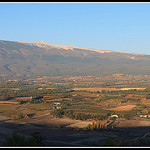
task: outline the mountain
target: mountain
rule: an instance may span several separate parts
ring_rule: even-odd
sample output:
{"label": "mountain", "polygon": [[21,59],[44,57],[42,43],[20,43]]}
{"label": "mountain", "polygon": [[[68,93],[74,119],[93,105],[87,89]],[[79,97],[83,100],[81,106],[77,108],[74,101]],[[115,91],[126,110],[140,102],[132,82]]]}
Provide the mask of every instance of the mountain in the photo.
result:
{"label": "mountain", "polygon": [[150,55],[139,54],[133,53],[128,53],[118,52],[107,50],[102,50],[76,47],[64,45],[53,45],[43,42],[36,42],[30,43],[14,41],[8,41],[0,40],[0,77],[25,77],[43,75],[48,75],[52,76],[57,75],[105,75],[117,73],[130,74],[150,74]]}

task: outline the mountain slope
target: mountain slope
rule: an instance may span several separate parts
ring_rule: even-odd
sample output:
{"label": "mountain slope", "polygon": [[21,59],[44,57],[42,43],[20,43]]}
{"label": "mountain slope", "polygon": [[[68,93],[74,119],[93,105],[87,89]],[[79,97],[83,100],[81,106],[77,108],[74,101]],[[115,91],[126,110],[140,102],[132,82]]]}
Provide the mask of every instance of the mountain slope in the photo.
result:
{"label": "mountain slope", "polygon": [[128,53],[124,53],[106,50],[102,50],[83,48],[76,47],[63,45],[54,45],[48,44],[44,42],[39,42],[29,43],[13,41],[8,41],[0,40],[0,76],[21,76],[19,77],[34,75],[96,75],[100,74],[101,75],[117,73],[134,74],[150,74],[150,56],[148,55]]}

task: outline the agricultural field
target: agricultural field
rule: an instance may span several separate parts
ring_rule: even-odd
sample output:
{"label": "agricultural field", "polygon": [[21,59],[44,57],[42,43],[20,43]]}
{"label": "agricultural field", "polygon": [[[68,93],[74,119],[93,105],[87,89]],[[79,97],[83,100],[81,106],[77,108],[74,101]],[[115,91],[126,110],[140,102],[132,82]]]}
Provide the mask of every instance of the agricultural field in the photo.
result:
{"label": "agricultural field", "polygon": [[[65,136],[71,136],[68,134],[72,132],[77,141],[79,132],[81,140],[76,143],[74,143],[72,139],[72,145],[83,146],[90,145],[85,139],[85,137],[91,138],[92,136],[91,143],[95,137],[99,139],[103,143],[108,136],[108,131],[111,139],[114,135],[113,132],[118,133],[118,138],[122,138],[126,137],[129,140],[123,133],[121,137],[119,137],[120,132],[128,133],[133,127],[133,135],[129,138],[133,138],[147,134],[147,130],[150,123],[150,76],[133,76],[121,75],[117,76],[113,75],[114,76],[95,77],[91,76],[73,77],[44,77],[22,80],[1,81],[0,88],[0,127],[5,129],[1,135],[7,135],[11,124],[12,128],[9,134],[16,130],[20,133],[24,134],[28,136],[32,133],[33,129],[37,129],[43,134],[45,133],[45,145],[54,144],[57,140],[62,141],[59,145],[69,145],[69,143],[63,143],[63,139],[56,133],[57,131],[64,132]],[[59,136],[54,142],[51,137],[46,134],[50,130]],[[142,127],[148,127],[140,133],[136,133],[136,129]],[[14,128],[17,126],[21,126],[20,124],[26,128]],[[0,142],[3,145],[4,136]],[[96,145],[101,145],[96,143],[92,143]]]}

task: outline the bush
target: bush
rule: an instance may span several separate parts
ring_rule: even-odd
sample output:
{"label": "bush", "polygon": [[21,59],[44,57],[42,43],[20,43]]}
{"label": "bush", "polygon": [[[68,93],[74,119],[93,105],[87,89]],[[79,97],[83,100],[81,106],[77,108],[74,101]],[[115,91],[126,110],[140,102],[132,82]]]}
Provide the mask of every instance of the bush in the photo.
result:
{"label": "bush", "polygon": [[3,143],[4,146],[38,146],[38,144],[36,140],[33,136],[30,136],[30,137],[26,139],[24,135],[20,135],[15,131],[14,131],[12,136],[10,137],[6,137]]}
{"label": "bush", "polygon": [[23,113],[19,113],[17,117],[19,119],[26,118],[26,115]]}
{"label": "bush", "polygon": [[93,126],[94,125],[88,124],[89,125],[85,128],[88,130],[92,130],[91,131],[94,129]]}
{"label": "bush", "polygon": [[58,123],[57,128],[63,128],[65,126],[63,124],[59,124]]}

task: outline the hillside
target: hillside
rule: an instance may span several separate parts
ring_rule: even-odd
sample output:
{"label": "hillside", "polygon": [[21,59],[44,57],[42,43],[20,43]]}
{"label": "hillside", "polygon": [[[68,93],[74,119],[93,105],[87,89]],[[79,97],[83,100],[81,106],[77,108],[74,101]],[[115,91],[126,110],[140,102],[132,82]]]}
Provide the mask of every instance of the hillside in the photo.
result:
{"label": "hillside", "polygon": [[132,74],[150,74],[150,56],[148,55],[129,53],[125,53],[106,50],[102,50],[76,47],[64,45],[54,45],[48,44],[44,42],[39,42],[29,43],[14,41],[8,41],[0,40],[0,77],[25,77],[41,75],[51,75],[49,76],[58,75],[104,75],[117,73]]}

